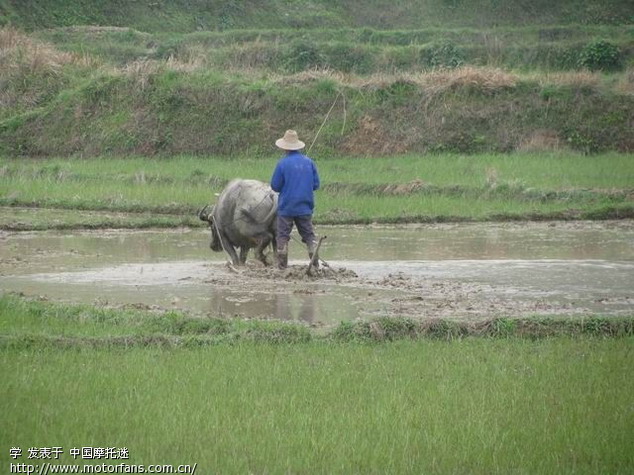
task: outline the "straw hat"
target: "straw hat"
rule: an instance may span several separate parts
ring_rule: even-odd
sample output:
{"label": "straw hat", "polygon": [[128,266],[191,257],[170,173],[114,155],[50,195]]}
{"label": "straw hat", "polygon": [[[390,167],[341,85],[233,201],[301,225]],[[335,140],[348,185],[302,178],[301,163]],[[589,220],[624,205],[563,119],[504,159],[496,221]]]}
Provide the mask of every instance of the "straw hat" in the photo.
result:
{"label": "straw hat", "polygon": [[294,130],[287,130],[284,135],[284,137],[279,139],[275,142],[276,146],[284,150],[299,150],[305,148],[305,143],[299,140],[297,132]]}

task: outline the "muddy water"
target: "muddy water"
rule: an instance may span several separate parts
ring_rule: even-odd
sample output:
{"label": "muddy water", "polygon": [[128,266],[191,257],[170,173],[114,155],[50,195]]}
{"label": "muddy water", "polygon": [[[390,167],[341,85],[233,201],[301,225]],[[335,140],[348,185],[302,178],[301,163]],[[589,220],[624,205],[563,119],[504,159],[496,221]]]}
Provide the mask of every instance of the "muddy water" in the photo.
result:
{"label": "muddy water", "polygon": [[212,253],[208,247],[208,232],[197,230],[159,231],[125,231],[17,233],[0,235],[0,291],[16,291],[65,301],[182,309],[212,315],[302,320],[320,326],[343,320],[384,315],[401,315],[426,318],[478,318],[543,314],[592,314],[617,315],[634,313],[634,222],[538,223],[424,225],[396,227],[322,227],[318,230],[329,237],[324,241],[322,256],[331,267],[312,277],[305,276],[305,251],[298,242],[291,242],[291,270],[282,272],[251,262],[244,268],[230,269],[223,254]]}

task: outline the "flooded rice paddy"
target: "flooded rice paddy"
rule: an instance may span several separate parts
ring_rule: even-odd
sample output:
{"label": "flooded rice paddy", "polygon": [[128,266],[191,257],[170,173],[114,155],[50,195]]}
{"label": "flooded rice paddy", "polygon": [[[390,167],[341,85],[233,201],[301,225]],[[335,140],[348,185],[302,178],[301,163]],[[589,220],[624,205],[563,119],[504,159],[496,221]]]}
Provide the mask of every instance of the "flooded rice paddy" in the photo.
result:
{"label": "flooded rice paddy", "polygon": [[215,316],[301,320],[319,327],[345,320],[390,315],[414,317],[470,319],[538,315],[634,315],[634,222],[494,223],[392,226],[320,226],[317,231],[328,236],[322,247],[322,258],[330,265],[313,276],[306,276],[307,256],[299,241],[290,243],[290,270],[282,271],[249,260],[246,267],[234,269],[226,265],[226,256],[208,249],[209,231],[187,230],[0,233],[0,291],[11,291],[62,301],[145,308],[178,309]]}

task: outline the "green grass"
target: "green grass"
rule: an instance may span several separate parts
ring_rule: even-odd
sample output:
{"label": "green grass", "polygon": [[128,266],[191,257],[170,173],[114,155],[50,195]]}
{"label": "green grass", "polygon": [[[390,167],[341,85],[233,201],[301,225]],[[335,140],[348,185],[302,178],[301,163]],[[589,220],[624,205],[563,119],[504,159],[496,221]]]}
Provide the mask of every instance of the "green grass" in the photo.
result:
{"label": "green grass", "polygon": [[517,200],[510,196],[506,198],[489,198],[485,196],[473,198],[468,195],[463,197],[431,196],[416,196],[384,197],[380,196],[324,197],[321,202],[323,211],[315,216],[315,221],[329,224],[350,222],[361,224],[374,222],[391,223],[405,222],[468,221],[472,220],[480,221],[535,220],[558,219],[615,219],[619,217],[632,217],[632,204],[614,204],[613,199],[597,200],[575,200],[574,204],[567,200],[543,203],[538,200]]}
{"label": "green grass", "polygon": [[276,0],[261,4],[257,2],[239,2],[224,0],[211,3],[204,0],[178,0],[148,3],[132,1],[119,1],[116,8],[98,1],[70,0],[61,3],[50,0],[1,0],[0,5],[0,24],[7,22],[30,29],[37,29],[76,25],[104,25],[129,26],[146,31],[206,31],[254,28],[279,28],[290,30],[313,28],[360,27],[391,28],[512,26],[566,24],[627,24],[631,19],[631,5],[626,0],[613,0],[597,5],[590,1],[561,0],[555,3],[539,1],[528,4],[515,0],[500,3],[478,0],[465,4],[453,1],[403,1],[396,5],[385,0],[366,1],[362,10],[354,1],[318,2],[299,0],[290,3]]}
{"label": "green grass", "polygon": [[68,346],[128,346],[160,344],[181,346],[254,341],[295,343],[311,340],[311,335],[306,327],[282,322],[229,320],[215,317],[204,317],[172,311],[164,312],[153,312],[132,307],[120,309],[82,305],[68,305],[31,301],[13,296],[0,294],[0,334],[3,347],[30,347],[45,344]]}
{"label": "green grass", "polygon": [[103,211],[86,211],[71,209],[5,207],[0,207],[0,229],[19,231],[30,231],[55,229],[59,230],[70,229],[101,229],[105,228],[116,229],[172,228],[177,227],[196,227],[201,225],[201,221],[193,214],[178,215],[170,214],[160,214],[152,212],[131,213]]}
{"label": "green grass", "polygon": [[198,463],[199,473],[292,472],[331,473],[457,473],[598,473],[628,473],[634,465],[632,448],[633,339],[560,339],[536,341],[482,340],[402,342],[379,345],[290,345],[247,344],[175,350],[152,348],[81,350],[37,349],[0,351],[2,430],[1,447],[92,446],[129,447],[131,463]]}
{"label": "green grass", "polygon": [[[303,325],[278,322],[229,320],[178,313],[59,304],[0,295],[0,406],[2,461],[8,461],[8,448],[61,446],[128,447],[132,464],[198,464],[198,473],[297,473],[421,473],[562,473],[628,473],[634,465],[632,395],[634,391],[632,319],[496,319],[470,333],[456,322],[424,322],[395,318],[342,324],[327,335],[314,335]],[[67,454],[58,463],[73,463]]]}
{"label": "green grass", "polygon": [[[624,189],[634,185],[634,160],[631,154],[610,153],[592,156],[571,152],[461,155],[455,154],[406,155],[376,158],[354,158],[342,157],[321,159],[319,148],[315,147],[310,154],[317,162],[324,183],[379,184],[403,184],[417,179],[438,186],[458,185],[468,187],[479,187],[491,184],[517,184],[532,188],[551,189],[583,188]],[[117,180],[120,185],[140,186],[180,184],[204,185],[220,183],[239,176],[268,181],[280,153],[272,147],[267,158],[250,158],[242,156],[227,158],[181,156],[161,159],[151,159],[142,157],[119,159],[112,157],[89,159],[60,158],[41,160],[0,158],[0,177],[4,180],[14,179],[26,182],[38,180],[42,183],[51,184],[77,181],[82,182]]]}
{"label": "green grass", "polygon": [[124,347],[160,345],[177,348],[242,342],[293,343],[316,341],[349,342],[375,342],[405,339],[431,339],[452,340],[473,336],[503,338],[514,337],[535,339],[554,336],[634,336],[634,320],[630,317],[594,317],[560,318],[544,316],[518,319],[500,318],[485,321],[461,322],[440,319],[423,321],[409,318],[383,317],[372,321],[342,322],[337,326],[313,332],[301,324],[277,321],[228,319],[209,315],[199,315],[170,310],[152,311],[134,306],[112,307],[108,306],[74,305],[29,300],[10,294],[0,295],[0,348],[69,347]]}
{"label": "green grass", "polygon": [[[455,155],[404,156],[388,158],[345,159],[321,159],[314,151],[324,187],[317,194],[316,221],[321,223],[414,222],[437,220],[481,220],[626,217],[632,214],[631,192],[634,181],[634,165],[631,155],[613,154],[590,156],[568,153],[544,155],[531,154],[466,156]],[[179,157],[168,159],[54,159],[48,160],[0,159],[0,205],[11,207],[0,212],[0,226],[11,229],[28,229],[86,227],[132,227],[200,225],[195,215],[197,209],[215,200],[214,193],[218,193],[230,179],[238,177],[268,181],[278,157],[274,151],[268,159],[238,159]],[[37,209],[51,208],[57,211],[42,213]],[[63,210],[83,211],[74,214]]]}

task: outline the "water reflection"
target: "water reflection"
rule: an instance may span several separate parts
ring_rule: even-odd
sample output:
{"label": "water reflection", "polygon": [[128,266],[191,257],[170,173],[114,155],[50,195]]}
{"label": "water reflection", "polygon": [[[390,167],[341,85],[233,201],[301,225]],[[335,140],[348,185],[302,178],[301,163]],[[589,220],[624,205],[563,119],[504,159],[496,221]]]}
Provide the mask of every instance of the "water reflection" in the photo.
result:
{"label": "water reflection", "polygon": [[308,324],[316,324],[315,316],[317,312],[327,316],[328,312],[319,302],[320,298],[309,294],[280,293],[264,294],[260,293],[254,294],[249,294],[238,292],[231,292],[221,289],[211,289],[205,299],[200,299],[202,306],[208,313],[224,317],[271,318],[287,321],[301,321]]}
{"label": "water reflection", "polygon": [[283,320],[298,320],[310,324],[315,324],[315,309],[316,305],[315,298],[310,295],[303,295],[299,296],[292,294],[276,294],[274,298],[276,303],[276,317]]}

